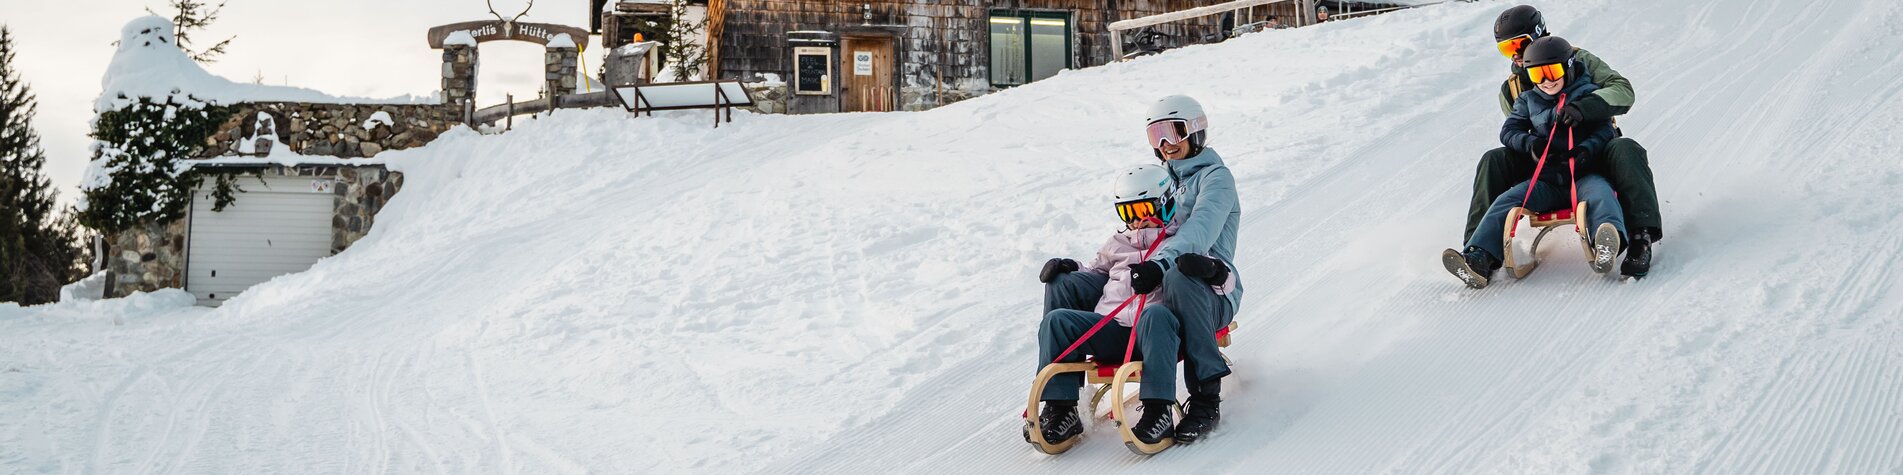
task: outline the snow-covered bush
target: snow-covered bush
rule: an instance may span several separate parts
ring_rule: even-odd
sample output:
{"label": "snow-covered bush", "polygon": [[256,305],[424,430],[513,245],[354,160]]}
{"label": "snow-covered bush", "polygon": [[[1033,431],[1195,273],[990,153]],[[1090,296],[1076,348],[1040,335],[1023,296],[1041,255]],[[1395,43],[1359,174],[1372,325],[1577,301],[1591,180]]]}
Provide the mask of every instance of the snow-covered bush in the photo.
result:
{"label": "snow-covered bush", "polygon": [[[166,222],[182,217],[200,177],[189,173],[188,157],[232,114],[228,108],[180,98],[140,98],[137,102],[120,109],[101,113],[94,121],[94,165],[97,169],[83,185],[84,195],[80,217],[82,224],[103,232],[116,232],[143,222]],[[230,202],[228,194],[219,200],[221,205]]]}

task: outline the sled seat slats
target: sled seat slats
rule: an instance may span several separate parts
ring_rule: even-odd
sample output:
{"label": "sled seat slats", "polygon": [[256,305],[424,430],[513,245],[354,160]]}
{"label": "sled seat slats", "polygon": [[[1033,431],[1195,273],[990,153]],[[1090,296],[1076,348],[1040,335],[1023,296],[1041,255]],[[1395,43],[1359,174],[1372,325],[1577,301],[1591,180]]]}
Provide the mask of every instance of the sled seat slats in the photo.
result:
{"label": "sled seat slats", "polygon": [[1573,224],[1574,217],[1574,213],[1572,209],[1564,209],[1558,211],[1534,214],[1531,218],[1531,225],[1536,228],[1543,228],[1571,224]]}
{"label": "sled seat slats", "polygon": [[[1097,362],[1093,361],[1096,365],[1095,371],[1088,373],[1087,379],[1089,384],[1109,384],[1122,363]],[[1224,348],[1229,347],[1231,340],[1230,335],[1238,326],[1235,322],[1231,322],[1227,327],[1218,330],[1216,334],[1218,346]],[[1140,373],[1136,376],[1131,378],[1132,382],[1139,381]]]}

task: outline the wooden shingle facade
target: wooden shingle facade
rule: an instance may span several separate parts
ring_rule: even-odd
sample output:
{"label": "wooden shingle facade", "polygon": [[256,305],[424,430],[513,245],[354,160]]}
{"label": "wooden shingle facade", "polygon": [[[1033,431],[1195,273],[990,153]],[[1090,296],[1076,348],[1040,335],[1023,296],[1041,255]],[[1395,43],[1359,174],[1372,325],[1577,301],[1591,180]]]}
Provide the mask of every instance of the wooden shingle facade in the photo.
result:
{"label": "wooden shingle facade", "polygon": [[[794,114],[928,109],[1050,77],[1062,70],[1098,66],[1118,60],[1116,54],[1221,41],[1234,26],[1256,27],[1272,16],[1288,27],[1312,24],[1313,7],[1363,10],[1395,6],[1380,1],[1314,0],[1276,2],[1235,10],[1228,15],[1209,15],[1122,32],[1122,48],[1112,47],[1111,23],[1229,2],[1225,0],[689,0],[691,18],[706,18],[706,79],[785,83],[784,100],[775,110]],[[591,0],[591,8],[598,13],[596,28],[609,48],[627,43],[638,29],[649,39],[666,43],[673,40],[659,36],[669,20],[661,0]],[[1141,40],[1160,38],[1148,47]]]}
{"label": "wooden shingle facade", "polygon": [[[1046,77],[1058,70],[1097,66],[1113,61],[1108,26],[1111,22],[1219,3],[1209,0],[709,0],[709,40],[711,77],[752,81],[771,75],[790,83],[787,110],[794,113],[928,109]],[[1181,38],[1182,43],[1198,43],[1218,34],[1217,17],[1157,26],[1158,31]]]}

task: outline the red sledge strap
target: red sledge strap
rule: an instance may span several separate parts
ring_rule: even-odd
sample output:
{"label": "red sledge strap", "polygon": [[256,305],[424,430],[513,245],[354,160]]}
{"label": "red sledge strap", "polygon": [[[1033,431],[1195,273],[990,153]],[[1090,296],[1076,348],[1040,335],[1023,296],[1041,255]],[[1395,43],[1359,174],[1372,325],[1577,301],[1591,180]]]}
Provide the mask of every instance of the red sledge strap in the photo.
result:
{"label": "red sledge strap", "polygon": [[[1127,307],[1130,302],[1136,300],[1140,297],[1146,297],[1139,304],[1139,318],[1143,302],[1147,302],[1147,296],[1135,295],[1126,300],[1102,318],[1054,359],[1052,363],[1060,362],[1079,347],[1108,323],[1122,310]],[[1160,235],[1158,239],[1151,244],[1142,257],[1142,261],[1147,261],[1165,239]],[[1128,361],[1129,351],[1127,347],[1125,361]],[[1131,342],[1134,343],[1134,331]]]}
{"label": "red sledge strap", "polygon": [[[1547,157],[1550,156],[1551,139],[1556,138],[1557,129],[1559,125],[1558,121],[1556,117],[1548,136],[1549,140],[1545,148],[1541,153],[1539,159],[1536,164],[1536,168],[1520,207],[1524,208],[1529,200],[1534,188],[1537,184]],[[1567,99],[1566,95],[1562,93],[1555,111],[1563,109]],[[1569,128],[1569,149],[1571,148],[1570,133]]]}

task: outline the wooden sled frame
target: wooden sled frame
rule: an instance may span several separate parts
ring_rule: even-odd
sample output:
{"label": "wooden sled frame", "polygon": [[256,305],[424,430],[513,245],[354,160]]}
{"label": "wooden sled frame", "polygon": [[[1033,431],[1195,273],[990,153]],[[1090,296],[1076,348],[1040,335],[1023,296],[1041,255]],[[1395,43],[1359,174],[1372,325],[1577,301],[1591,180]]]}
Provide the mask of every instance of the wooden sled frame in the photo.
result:
{"label": "wooden sled frame", "polygon": [[[1087,419],[1096,417],[1096,409],[1107,393],[1114,403],[1110,416],[1117,426],[1120,435],[1131,450],[1144,455],[1153,455],[1173,445],[1173,438],[1167,438],[1155,444],[1144,444],[1135,438],[1132,424],[1125,424],[1126,408],[1135,396],[1125,397],[1124,388],[1127,384],[1140,383],[1142,361],[1114,365],[1088,361],[1074,363],[1054,363],[1047,365],[1038,373],[1030,391],[1024,416],[1027,435],[1033,445],[1046,454],[1056,455],[1067,451],[1083,438],[1083,434],[1058,444],[1053,444],[1044,439],[1038,419],[1042,393],[1049,380],[1060,373],[1082,372],[1086,374],[1086,385],[1097,385],[1087,408]],[[1218,348],[1228,348],[1233,332],[1239,327],[1234,321],[1216,333]],[[1177,419],[1181,418],[1181,408],[1171,406]],[[1224,355],[1225,362],[1231,361]]]}
{"label": "wooden sled frame", "polygon": [[[1586,229],[1587,204],[1581,200],[1568,214],[1566,210],[1549,213],[1536,213],[1522,207],[1514,207],[1508,212],[1503,238],[1503,265],[1515,279],[1525,278],[1535,270],[1539,263],[1538,253],[1540,243],[1552,230],[1567,224],[1572,224],[1581,237],[1581,243],[1589,261],[1595,257]],[[1514,241],[1520,220],[1524,215],[1534,228],[1540,229],[1528,251],[1529,262],[1515,262]]]}

